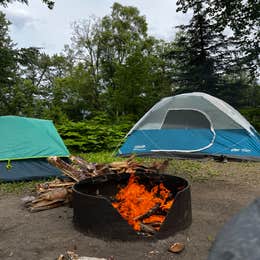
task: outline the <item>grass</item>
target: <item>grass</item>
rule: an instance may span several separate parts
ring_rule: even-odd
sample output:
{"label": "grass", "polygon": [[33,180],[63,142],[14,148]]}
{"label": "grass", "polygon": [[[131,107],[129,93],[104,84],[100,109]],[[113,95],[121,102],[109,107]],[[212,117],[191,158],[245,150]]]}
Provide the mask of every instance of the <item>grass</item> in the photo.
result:
{"label": "grass", "polygon": [[109,163],[115,161],[120,161],[125,160],[124,158],[114,157],[112,154],[112,152],[98,152],[100,153],[95,153],[77,154],[84,159],[89,162],[104,163]]}
{"label": "grass", "polygon": [[26,193],[30,193],[34,190],[37,183],[44,182],[41,180],[42,181],[37,180],[39,181],[26,181],[14,182],[2,183],[0,181],[0,194],[6,194],[13,193],[17,194]]}

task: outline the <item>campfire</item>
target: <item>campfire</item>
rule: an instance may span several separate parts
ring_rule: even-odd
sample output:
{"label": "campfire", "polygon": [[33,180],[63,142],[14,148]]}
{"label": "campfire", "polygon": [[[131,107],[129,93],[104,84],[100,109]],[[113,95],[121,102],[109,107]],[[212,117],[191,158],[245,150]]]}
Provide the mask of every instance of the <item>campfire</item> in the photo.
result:
{"label": "campfire", "polygon": [[151,238],[162,239],[173,235],[178,231],[187,228],[191,223],[191,211],[190,188],[188,183],[184,178],[161,173],[147,173],[140,171],[128,171],[128,173],[122,174],[112,174],[108,175],[104,178],[96,177],[79,182],[73,186],[73,198],[72,203],[74,211],[73,219],[76,227],[81,231],[88,235],[104,239],[133,240],[141,238]]}
{"label": "campfire", "polygon": [[135,161],[133,156],[122,162],[113,162],[108,164],[90,163],[77,156],[71,156],[67,162],[57,157],[50,157],[49,162],[59,168],[66,177],[49,182],[38,184],[36,188],[37,193],[35,198],[33,196],[26,198],[25,204],[31,212],[36,212],[62,206],[66,204],[71,204],[74,212],[73,217],[74,224],[81,231],[97,237],[108,239],[131,240],[139,239],[141,237],[150,237],[159,239],[168,237],[180,230],[187,228],[191,223],[191,210],[190,187],[187,181],[180,177],[164,174],[168,165],[168,161],[156,161],[147,166]]}
{"label": "campfire", "polygon": [[111,203],[119,212],[124,219],[132,226],[134,230],[139,231],[147,232],[152,234],[159,230],[161,225],[165,219],[168,211],[171,207],[174,201],[172,193],[161,183],[153,187],[147,188],[145,185],[138,182],[138,178],[133,170],[129,179],[128,183],[125,187],[120,189],[115,198],[116,198],[117,202]]}

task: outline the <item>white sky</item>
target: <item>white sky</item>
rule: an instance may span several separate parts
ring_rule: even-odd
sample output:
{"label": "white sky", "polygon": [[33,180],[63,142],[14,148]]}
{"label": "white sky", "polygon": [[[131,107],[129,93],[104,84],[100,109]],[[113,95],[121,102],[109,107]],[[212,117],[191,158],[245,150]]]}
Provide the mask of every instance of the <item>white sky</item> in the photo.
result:
{"label": "white sky", "polygon": [[[102,17],[110,13],[112,4],[116,1],[112,0],[55,0],[55,6],[53,10],[49,10],[40,0],[29,0],[30,4],[29,6],[17,3],[11,4],[6,8],[0,8],[6,15],[8,19],[12,22],[11,31],[11,36],[14,42],[20,47],[43,47],[45,52],[52,54],[61,52],[65,44],[70,43],[71,29],[71,22],[79,20],[86,19],[93,15],[98,17]],[[189,19],[189,15],[180,13],[176,13],[176,0],[117,0],[120,4],[134,6],[138,8],[141,15],[145,15],[148,25],[148,31],[150,35],[167,40],[172,40],[176,31],[174,27],[181,24],[187,23]]]}

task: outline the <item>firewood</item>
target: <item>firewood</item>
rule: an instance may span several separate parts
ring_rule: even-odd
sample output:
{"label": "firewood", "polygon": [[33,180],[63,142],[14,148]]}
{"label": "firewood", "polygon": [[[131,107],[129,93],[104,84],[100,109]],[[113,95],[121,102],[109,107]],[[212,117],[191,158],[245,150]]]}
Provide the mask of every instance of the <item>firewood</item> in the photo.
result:
{"label": "firewood", "polygon": [[75,181],[63,182],[58,183],[55,179],[53,182],[49,182],[38,184],[36,186],[36,190],[37,194],[41,195],[43,193],[49,192],[53,190],[53,189],[60,188],[65,188],[67,189],[72,187],[75,183]]}
{"label": "firewood", "polygon": [[46,206],[57,203],[58,202],[63,202],[66,200],[62,199],[58,199],[50,201],[50,200],[39,199],[38,201],[34,202],[29,206],[35,208],[39,207]]}
{"label": "firewood", "polygon": [[170,161],[166,160],[162,162],[154,162],[151,168],[157,169],[155,170],[159,173],[161,173],[165,172],[165,171],[169,164],[169,162]]}
{"label": "firewood", "polygon": [[58,168],[67,176],[68,176],[77,182],[85,178],[85,175],[83,175],[81,170],[76,170],[78,169],[73,168],[73,166],[67,163],[60,158],[55,156],[51,156],[53,157],[48,157],[48,161],[52,164]]}
{"label": "firewood", "polygon": [[142,232],[147,233],[152,235],[156,233],[157,231],[151,226],[147,224],[140,223],[140,227]]}
{"label": "firewood", "polygon": [[43,198],[39,198],[38,196],[38,198],[30,202],[29,205],[35,204],[39,202],[44,201],[44,199]]}
{"label": "firewood", "polygon": [[76,183],[74,182],[66,182],[62,183],[56,183],[58,184],[54,183],[53,184],[51,183],[48,185],[50,189],[51,188],[66,187],[71,187]]}
{"label": "firewood", "polygon": [[64,255],[62,254],[56,259],[59,260],[64,260]]}
{"label": "firewood", "polygon": [[66,188],[58,188],[54,189],[48,192],[42,194],[39,198],[41,198],[47,200],[64,199],[65,199],[68,194],[68,192]]}
{"label": "firewood", "polygon": [[160,203],[156,203],[154,206],[145,213],[134,218],[135,222],[137,220],[142,220],[149,217],[155,213],[160,207],[161,205]]}
{"label": "firewood", "polygon": [[108,165],[112,168],[128,168],[129,166],[128,162],[127,161],[123,161],[121,162],[113,162]]}
{"label": "firewood", "polygon": [[[33,201],[25,203],[25,206],[31,208],[32,212],[51,208],[68,203],[71,199],[71,188],[75,183],[85,179],[100,175],[112,174],[137,173],[135,172],[150,173],[157,173],[167,166],[167,162],[156,162],[150,167],[134,161],[135,154],[133,155],[125,161],[118,161],[107,164],[102,163],[90,163],[77,156],[69,156],[71,163],[69,163],[56,156],[49,157],[48,160],[51,164],[60,169],[67,178],[66,180],[56,179],[53,181],[40,184],[36,186],[37,197]],[[157,205],[144,214],[136,217],[136,220],[142,220],[159,211],[164,211]],[[147,224],[141,223],[144,225],[144,230]],[[151,225],[150,229],[152,229]]]}
{"label": "firewood", "polygon": [[103,175],[111,173],[111,168],[110,170],[109,165],[103,164],[97,164],[96,166],[96,170],[94,171],[98,174],[96,175]]}
{"label": "firewood", "polygon": [[159,227],[163,224],[160,222],[152,222],[148,224],[155,228],[158,227]]}
{"label": "firewood", "polygon": [[124,171],[127,169],[123,167],[122,168],[118,167],[111,167],[110,170],[115,172],[119,172]]}
{"label": "firewood", "polygon": [[133,160],[136,156],[137,155],[133,154],[127,159],[127,163],[128,162],[134,161]]}
{"label": "firewood", "polygon": [[96,165],[93,163],[89,163],[87,162],[83,159],[77,156],[70,155],[70,159],[74,165],[78,166],[81,171],[85,174],[93,176],[93,177],[97,175],[96,170]]}
{"label": "firewood", "polygon": [[62,202],[54,202],[56,203],[52,203],[52,204],[39,207],[32,207],[30,208],[30,212],[34,213],[37,212],[50,209],[62,206],[63,205],[65,204]]}

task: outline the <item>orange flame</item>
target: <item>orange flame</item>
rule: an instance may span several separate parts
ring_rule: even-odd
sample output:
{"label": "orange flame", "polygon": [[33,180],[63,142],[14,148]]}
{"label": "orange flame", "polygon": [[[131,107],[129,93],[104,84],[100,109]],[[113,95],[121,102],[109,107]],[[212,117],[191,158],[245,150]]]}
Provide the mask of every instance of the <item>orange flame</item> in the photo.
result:
{"label": "orange flame", "polygon": [[[150,210],[157,205],[160,210],[162,214],[167,212],[171,207],[174,199],[169,200],[170,192],[162,183],[153,187],[149,192],[144,185],[138,183],[138,179],[133,172],[131,173],[128,184],[117,193],[116,198],[118,202],[111,203],[119,212],[123,218],[127,220],[130,225],[137,231],[140,231],[141,229],[140,225],[141,221],[139,217],[145,214]],[[154,214],[142,219],[142,223],[151,223],[156,222],[162,223],[167,215],[156,215]],[[157,226],[156,230],[160,230]]]}

